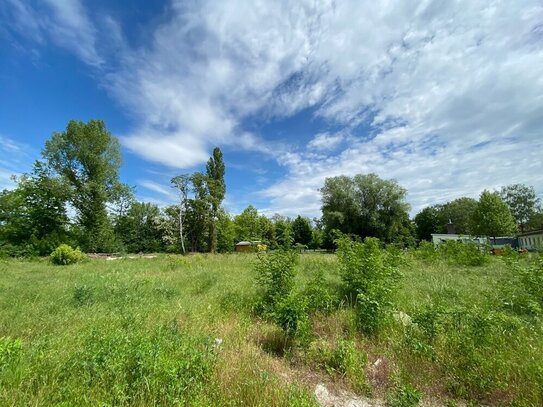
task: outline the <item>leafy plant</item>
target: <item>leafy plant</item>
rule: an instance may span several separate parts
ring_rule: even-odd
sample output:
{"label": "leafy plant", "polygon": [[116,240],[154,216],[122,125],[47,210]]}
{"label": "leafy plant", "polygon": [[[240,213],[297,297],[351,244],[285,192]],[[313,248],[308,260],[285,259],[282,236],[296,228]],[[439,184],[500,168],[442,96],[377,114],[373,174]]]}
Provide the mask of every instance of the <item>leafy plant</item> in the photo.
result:
{"label": "leafy plant", "polygon": [[391,259],[391,253],[381,249],[379,240],[374,238],[366,238],[363,243],[353,241],[344,237],[337,240],[338,250],[337,254],[340,265],[340,270],[346,294],[355,304],[357,317],[361,331],[366,334],[376,334],[391,310],[391,296],[396,286],[396,282],[400,275],[395,259]]}
{"label": "leafy plant", "polygon": [[502,295],[502,301],[505,308],[515,313],[535,316],[540,315],[543,311],[543,257],[539,256],[530,264],[526,265],[517,261],[511,260],[507,261],[509,272],[501,281],[500,288]]}
{"label": "leafy plant", "polygon": [[22,341],[19,339],[13,339],[9,337],[0,337],[0,370],[5,366],[6,366],[19,355],[22,349]]}
{"label": "leafy plant", "polygon": [[305,300],[307,311],[311,313],[312,312],[319,311],[325,313],[330,313],[338,302],[338,300],[330,291],[327,287],[326,280],[322,269],[317,269],[316,273],[306,286],[302,294]]}
{"label": "leafy plant", "polygon": [[259,291],[260,303],[264,313],[273,312],[278,304],[288,297],[293,288],[296,271],[295,267],[298,257],[297,253],[289,250],[278,250],[278,251],[266,253],[261,251],[258,255],[258,260],[255,267],[257,275],[256,279]]}
{"label": "leafy plant", "polygon": [[66,244],[61,244],[50,254],[50,259],[53,264],[60,265],[68,265],[78,263],[86,258],[85,254],[81,252],[79,248],[74,249],[70,246]]}
{"label": "leafy plant", "polygon": [[388,395],[387,400],[387,407],[414,407],[419,405],[421,399],[421,395],[420,391],[413,387],[409,385],[403,385],[396,388]]}

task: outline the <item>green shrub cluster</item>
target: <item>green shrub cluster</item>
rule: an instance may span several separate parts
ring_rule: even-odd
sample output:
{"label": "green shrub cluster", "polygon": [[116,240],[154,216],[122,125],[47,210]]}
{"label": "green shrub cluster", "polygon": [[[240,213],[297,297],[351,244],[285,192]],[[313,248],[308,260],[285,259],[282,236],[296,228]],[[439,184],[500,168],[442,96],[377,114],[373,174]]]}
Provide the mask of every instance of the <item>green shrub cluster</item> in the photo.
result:
{"label": "green shrub cluster", "polygon": [[141,329],[133,330],[128,325],[125,329],[105,333],[94,329],[84,338],[81,350],[73,354],[65,366],[66,383],[74,393],[71,398],[80,401],[85,397],[84,389],[90,389],[106,405],[188,405],[208,388],[215,359],[214,349],[210,339],[193,337],[178,331],[175,326],[164,326],[148,333],[142,333]]}
{"label": "green shrub cluster", "polygon": [[85,254],[78,248],[74,249],[70,246],[66,244],[62,244],[50,253],[50,259],[53,264],[60,265],[68,265],[78,263],[86,258]]}
{"label": "green shrub cluster", "polygon": [[452,264],[455,264],[463,266],[481,266],[487,264],[490,260],[490,252],[488,247],[469,242],[453,241],[447,241],[442,243],[438,247],[438,251],[441,257],[442,258]]}
{"label": "green shrub cluster", "polygon": [[507,261],[508,265],[508,272],[500,282],[500,287],[502,302],[505,308],[516,314],[522,315],[539,316],[543,313],[543,256],[538,256],[530,262],[523,262],[512,260]]}
{"label": "green shrub cluster", "polygon": [[340,272],[346,294],[350,300],[354,303],[358,321],[361,331],[366,334],[374,334],[378,332],[392,308],[391,298],[400,274],[397,267],[397,261],[390,252],[381,249],[379,240],[375,238],[366,238],[363,243],[353,241],[345,237],[337,240],[338,250],[337,254],[340,266]]}
{"label": "green shrub cluster", "polygon": [[340,338],[334,344],[321,340],[313,341],[307,352],[306,357],[319,368],[324,370],[329,374],[337,375],[348,378],[357,390],[367,392],[368,390],[364,369],[368,361],[367,354],[363,351],[357,349],[355,342],[351,340]]}
{"label": "green shrub cluster", "polygon": [[398,386],[392,391],[387,394],[387,407],[413,407],[418,406],[421,400],[421,393],[415,388],[409,385],[402,386]]}
{"label": "green shrub cluster", "polygon": [[518,318],[486,308],[459,306],[449,308],[438,305],[429,305],[412,314],[412,323],[405,332],[403,347],[418,357],[434,362],[442,369],[448,390],[455,396],[473,399],[499,391],[506,386],[503,379],[509,375],[515,361],[510,359],[518,336],[522,332],[523,324]]}

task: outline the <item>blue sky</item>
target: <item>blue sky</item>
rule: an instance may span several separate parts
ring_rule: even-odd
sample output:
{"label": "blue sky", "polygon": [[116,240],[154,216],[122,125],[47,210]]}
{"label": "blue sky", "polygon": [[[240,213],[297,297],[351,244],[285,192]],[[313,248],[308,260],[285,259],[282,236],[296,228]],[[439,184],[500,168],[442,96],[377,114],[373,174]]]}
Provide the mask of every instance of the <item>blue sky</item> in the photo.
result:
{"label": "blue sky", "polygon": [[0,5],[0,188],[13,186],[8,176],[26,172],[53,131],[62,131],[69,120],[105,119],[109,130],[121,140],[124,163],[121,172],[122,180],[137,187],[137,198],[165,205],[176,199],[168,182],[173,175],[202,170],[214,146],[220,146],[225,156],[227,189],[225,205],[234,215],[251,203],[265,214],[320,216],[320,189],[326,176],[375,172],[383,178],[394,178],[407,189],[413,213],[428,205],[464,196],[477,197],[483,189],[492,189],[512,183],[526,183],[543,194],[543,9],[540,0],[494,1],[327,1],[161,1],[4,0]]}

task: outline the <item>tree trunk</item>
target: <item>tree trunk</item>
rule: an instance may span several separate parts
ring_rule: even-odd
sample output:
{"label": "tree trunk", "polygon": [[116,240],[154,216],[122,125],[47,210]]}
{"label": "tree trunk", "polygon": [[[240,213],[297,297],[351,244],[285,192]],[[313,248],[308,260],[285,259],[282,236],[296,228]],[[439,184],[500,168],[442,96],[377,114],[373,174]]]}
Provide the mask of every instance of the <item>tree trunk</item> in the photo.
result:
{"label": "tree trunk", "polygon": [[183,256],[186,252],[185,249],[183,231],[183,222],[182,209],[180,206],[179,213],[179,223],[180,237],[182,250]]}

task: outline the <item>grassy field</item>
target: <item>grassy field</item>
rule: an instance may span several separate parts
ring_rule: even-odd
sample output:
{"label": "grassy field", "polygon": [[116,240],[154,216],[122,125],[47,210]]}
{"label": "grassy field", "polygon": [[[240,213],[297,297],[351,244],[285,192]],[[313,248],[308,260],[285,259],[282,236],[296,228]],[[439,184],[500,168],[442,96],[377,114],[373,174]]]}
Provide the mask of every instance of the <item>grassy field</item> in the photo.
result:
{"label": "grassy field", "polygon": [[[351,305],[343,299],[336,255],[328,254],[301,254],[298,262],[295,289],[300,292],[322,271],[324,288],[331,299],[324,309],[310,314],[310,328],[302,339],[289,337],[276,325],[255,313],[255,254],[171,256],[161,255],[151,259],[92,260],[72,266],[53,266],[45,259],[32,261],[0,260],[0,406],[99,406],[116,405],[149,406],[161,405],[228,406],[316,406],[313,393],[317,383],[388,401],[390,406],[410,406],[410,394],[420,395],[426,405],[488,405],[543,406],[543,337],[537,300],[533,312],[517,312],[505,299],[517,298],[515,283],[508,276],[513,266],[498,258],[490,258],[483,266],[463,266],[441,259],[427,259],[412,253],[402,253],[400,267],[402,275],[392,301],[395,312],[377,336],[361,335]],[[533,260],[523,260],[521,267],[529,267]]]}

